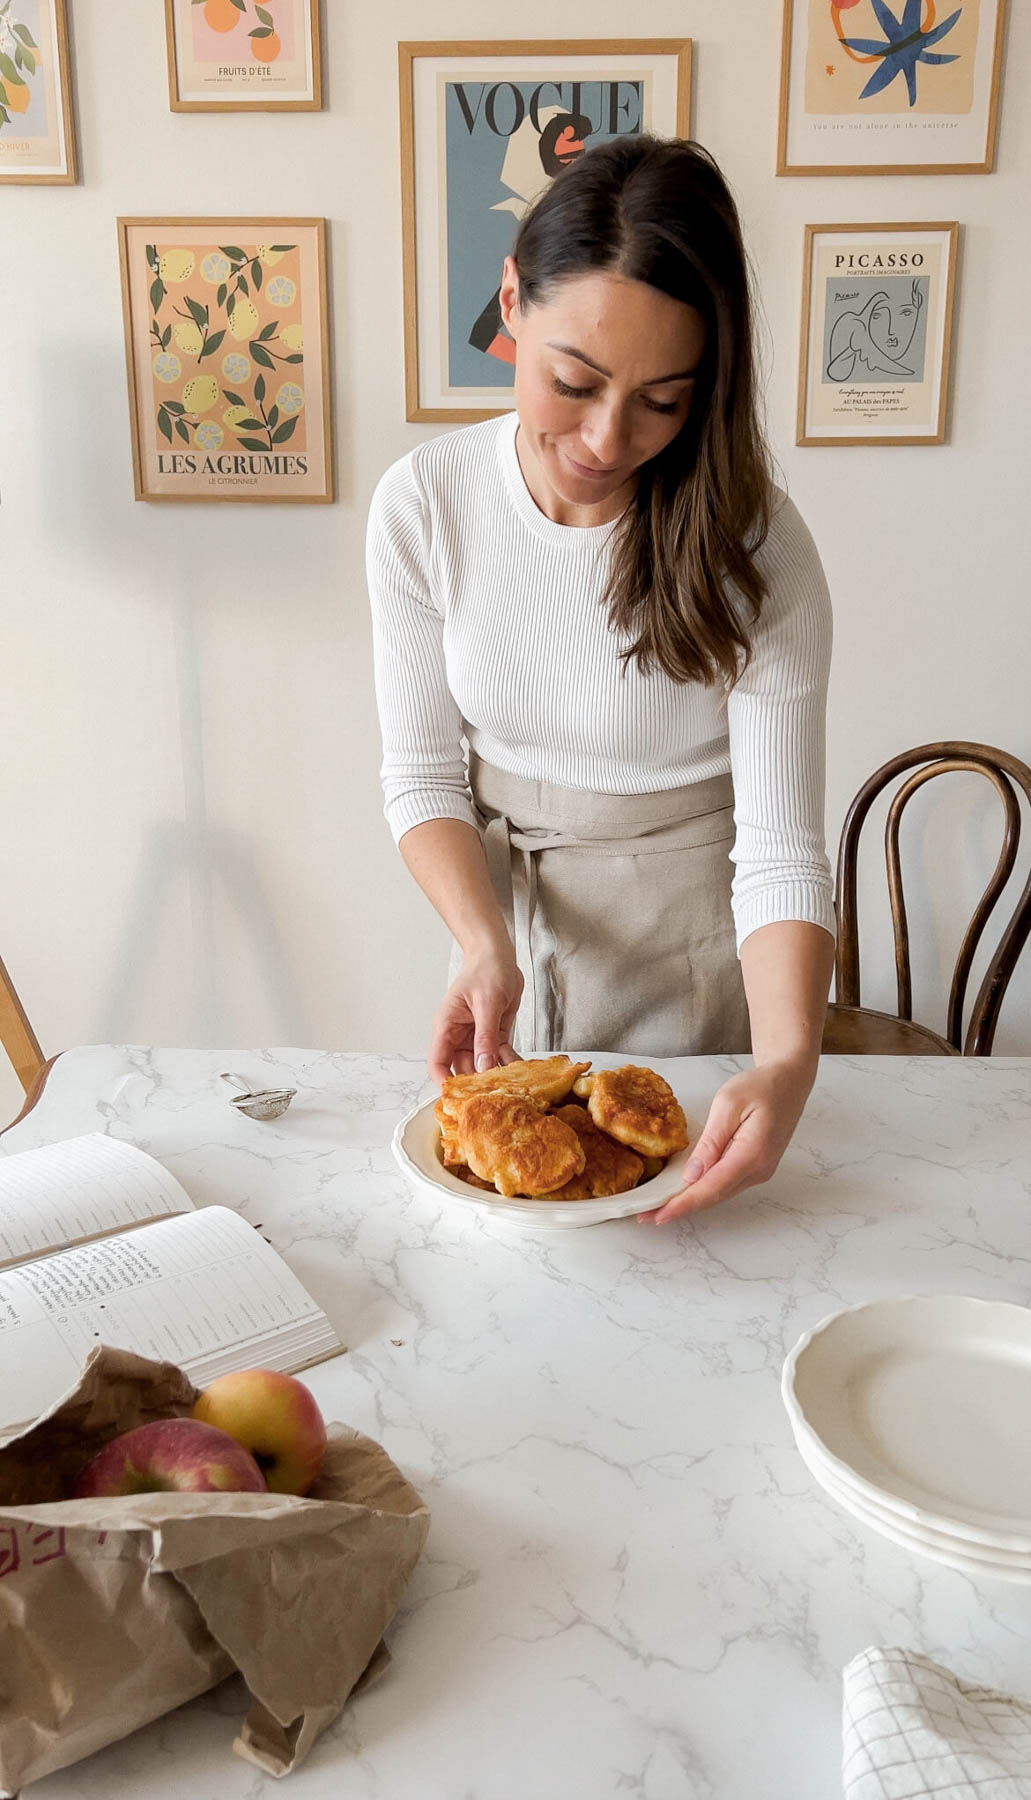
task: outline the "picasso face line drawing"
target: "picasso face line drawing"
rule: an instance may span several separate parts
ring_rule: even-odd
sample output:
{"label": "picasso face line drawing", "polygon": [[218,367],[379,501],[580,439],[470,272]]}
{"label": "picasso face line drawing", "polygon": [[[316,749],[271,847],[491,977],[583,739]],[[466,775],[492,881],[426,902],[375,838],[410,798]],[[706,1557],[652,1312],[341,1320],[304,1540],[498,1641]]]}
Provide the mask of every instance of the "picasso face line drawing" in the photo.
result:
{"label": "picasso face line drawing", "polygon": [[913,278],[909,296],[900,303],[882,289],[878,289],[859,310],[848,310],[838,314],[831,331],[825,376],[836,383],[880,377],[915,376],[918,370],[909,365],[908,355],[918,325],[923,301],[919,280]]}

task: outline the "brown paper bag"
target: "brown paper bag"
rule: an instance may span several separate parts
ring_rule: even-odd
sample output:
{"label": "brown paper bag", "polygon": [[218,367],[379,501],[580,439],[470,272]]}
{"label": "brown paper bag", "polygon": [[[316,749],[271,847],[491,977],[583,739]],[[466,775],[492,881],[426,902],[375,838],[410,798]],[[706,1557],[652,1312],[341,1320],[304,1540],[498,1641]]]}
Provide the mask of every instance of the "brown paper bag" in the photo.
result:
{"label": "brown paper bag", "polygon": [[103,1346],[91,1354],[76,1388],[22,1435],[0,1450],[0,1791],[4,1797],[124,1736],[239,1670],[254,1701],[233,1749],[274,1776],[295,1768],[359,1682],[379,1674],[390,1659],[380,1641],[426,1539],[429,1512],[380,1446],[347,1427],[332,1426],[324,1468],[310,1496],[169,1493],[62,1501],[86,1461],[109,1439],[153,1418],[185,1415],[198,1393],[180,1369]]}

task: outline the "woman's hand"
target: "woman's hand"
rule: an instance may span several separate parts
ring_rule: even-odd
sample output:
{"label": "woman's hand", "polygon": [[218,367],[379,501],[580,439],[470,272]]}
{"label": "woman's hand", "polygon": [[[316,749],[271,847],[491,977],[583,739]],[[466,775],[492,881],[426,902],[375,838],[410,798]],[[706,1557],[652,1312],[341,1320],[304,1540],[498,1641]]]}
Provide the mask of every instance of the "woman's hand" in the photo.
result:
{"label": "woman's hand", "polygon": [[772,1177],[797,1125],[813,1083],[815,1063],[771,1064],[738,1073],[722,1085],[713,1099],[705,1125],[687,1164],[684,1187],[659,1210],[638,1217],[661,1225],[691,1212],[708,1208]]}
{"label": "woman's hand", "polygon": [[509,941],[506,945],[494,944],[482,950],[465,954],[459,975],[448,990],[436,1014],[428,1057],[429,1074],[439,1083],[452,1073],[465,1074],[517,1060],[510,1038],[524,983]]}

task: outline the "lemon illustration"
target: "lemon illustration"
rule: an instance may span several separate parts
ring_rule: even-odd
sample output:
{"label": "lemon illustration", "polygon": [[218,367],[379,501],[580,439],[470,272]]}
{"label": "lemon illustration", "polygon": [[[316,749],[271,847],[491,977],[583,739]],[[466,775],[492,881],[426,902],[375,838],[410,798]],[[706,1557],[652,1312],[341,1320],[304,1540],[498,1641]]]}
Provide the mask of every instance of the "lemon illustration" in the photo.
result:
{"label": "lemon illustration", "polygon": [[153,373],[158,381],[167,384],[175,383],[182,373],[182,369],[179,357],[173,353],[165,351],[160,351],[154,354],[152,362]]}
{"label": "lemon illustration", "polygon": [[285,252],[266,245],[256,246],[256,255],[266,267],[271,267],[280,261]]}
{"label": "lemon illustration", "polygon": [[214,420],[205,420],[196,427],[195,438],[197,445],[206,451],[216,451],[221,447],[224,435],[221,427]]}
{"label": "lemon illustration", "polygon": [[230,352],[223,357],[221,365],[222,371],[226,379],[233,384],[241,384],[247,380],[251,373],[251,364],[248,358],[239,352]]}
{"label": "lemon illustration", "polygon": [[186,412],[197,414],[209,411],[218,401],[218,387],[215,377],[210,374],[192,377],[185,385],[182,392],[182,402]]}
{"label": "lemon illustration", "polygon": [[237,434],[243,430],[242,421],[253,416],[250,407],[240,404],[228,407],[222,414],[222,421],[227,428]]}
{"label": "lemon illustration", "polygon": [[168,249],[160,255],[158,270],[161,280],[167,284],[177,284],[185,282],[192,275],[195,265],[195,256],[191,249]]}
{"label": "lemon illustration", "polygon": [[282,343],[292,352],[301,352],[303,348],[303,329],[300,321],[294,321],[283,327],[279,335]]}
{"label": "lemon illustration", "polygon": [[265,296],[269,303],[278,307],[285,307],[290,305],[296,297],[296,285],[289,277],[280,275],[270,278],[265,287]]}
{"label": "lemon illustration", "polygon": [[253,303],[248,298],[238,299],[229,322],[229,330],[232,337],[239,342],[253,338],[259,327],[259,315]]}
{"label": "lemon illustration", "polygon": [[208,253],[202,261],[200,271],[204,280],[213,285],[227,281],[232,271],[232,266],[229,260],[221,251],[216,250]]}
{"label": "lemon illustration", "polygon": [[203,336],[198,326],[193,320],[180,322],[176,324],[173,331],[174,340],[179,349],[189,355],[197,355],[203,346]]}
{"label": "lemon illustration", "polygon": [[276,392],[275,400],[282,414],[289,416],[295,415],[301,411],[305,403],[303,388],[293,382],[284,382]]}

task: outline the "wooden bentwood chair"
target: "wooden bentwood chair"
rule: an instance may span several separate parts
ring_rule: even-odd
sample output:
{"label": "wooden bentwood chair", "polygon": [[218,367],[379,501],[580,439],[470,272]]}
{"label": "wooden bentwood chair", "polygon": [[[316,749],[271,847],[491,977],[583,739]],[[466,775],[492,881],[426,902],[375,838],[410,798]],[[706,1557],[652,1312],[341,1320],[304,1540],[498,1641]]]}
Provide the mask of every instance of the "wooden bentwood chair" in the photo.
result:
{"label": "wooden bentwood chair", "polygon": [[0,960],[0,1044],[6,1052],[24,1089],[27,1093],[45,1064],[44,1056],[2,960]]}
{"label": "wooden bentwood chair", "polygon": [[[878,769],[857,793],[847,813],[839,844],[835,896],[838,936],[835,966],[836,1002],[828,1007],[822,1046],[824,1053],[885,1054],[990,1055],[1005,991],[1031,929],[1031,872],[1002,934],[974,1001],[965,1037],[962,1033],[963,1012],[971,966],[986,923],[1014,867],[1019,844],[1021,819],[1015,783],[1031,803],[1031,768],[1009,753],[983,744],[957,741],[927,744],[898,755]],[[997,866],[975,910],[960,947],[949,996],[946,1037],[913,1022],[909,939],[899,856],[899,822],[906,803],[924,782],[939,774],[954,771],[977,771],[993,783],[1003,803],[1005,828]],[[898,1017],[861,1006],[857,904],[857,860],[859,832],[874,800],[893,779],[912,770],[890,802],[885,831],[885,850],[892,917],[897,978]]]}

